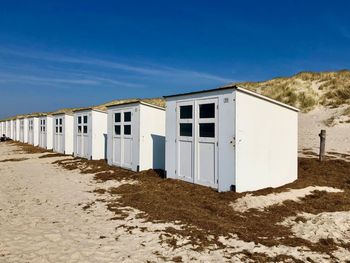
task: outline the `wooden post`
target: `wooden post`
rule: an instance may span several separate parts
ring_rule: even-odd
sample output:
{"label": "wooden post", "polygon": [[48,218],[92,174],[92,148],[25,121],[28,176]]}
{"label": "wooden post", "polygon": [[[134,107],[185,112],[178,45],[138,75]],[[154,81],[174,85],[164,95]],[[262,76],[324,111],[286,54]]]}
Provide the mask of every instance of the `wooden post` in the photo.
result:
{"label": "wooden post", "polygon": [[320,135],[319,133],[320,140],[320,144],[319,161],[322,162],[325,158],[325,151],[326,135],[326,130],[321,130]]}

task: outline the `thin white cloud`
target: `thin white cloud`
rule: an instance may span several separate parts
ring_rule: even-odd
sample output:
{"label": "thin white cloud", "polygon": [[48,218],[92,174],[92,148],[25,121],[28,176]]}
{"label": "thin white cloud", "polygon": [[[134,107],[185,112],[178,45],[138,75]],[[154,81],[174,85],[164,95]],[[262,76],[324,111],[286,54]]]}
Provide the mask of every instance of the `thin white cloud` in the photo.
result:
{"label": "thin white cloud", "polygon": [[184,70],[166,66],[156,65],[139,66],[107,60],[99,59],[95,58],[79,57],[73,57],[69,56],[50,53],[46,52],[28,51],[20,51],[15,49],[0,47],[0,53],[4,55],[13,55],[31,59],[62,63],[73,64],[77,64],[89,66],[101,67],[110,69],[114,69],[133,73],[145,75],[153,75],[165,77],[182,77],[187,78],[191,77],[199,79],[204,79],[216,81],[223,83],[228,83],[234,80],[208,73],[190,70]]}
{"label": "thin white cloud", "polygon": [[41,85],[50,84],[57,84],[80,85],[88,85],[90,86],[103,85],[107,83],[129,87],[141,87],[142,85],[124,82],[111,79],[107,78],[103,78],[95,77],[90,79],[78,78],[74,79],[64,78],[48,78],[29,75],[13,74],[0,74],[0,83],[20,83],[43,84]]}

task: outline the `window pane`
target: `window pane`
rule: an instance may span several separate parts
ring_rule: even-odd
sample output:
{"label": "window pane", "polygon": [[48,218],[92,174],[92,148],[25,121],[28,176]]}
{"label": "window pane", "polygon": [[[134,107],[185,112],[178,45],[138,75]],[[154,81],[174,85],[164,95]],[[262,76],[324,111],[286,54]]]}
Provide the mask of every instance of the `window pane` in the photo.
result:
{"label": "window pane", "polygon": [[58,133],[58,127],[56,127],[56,133]]}
{"label": "window pane", "polygon": [[126,122],[130,122],[131,120],[131,112],[124,112],[124,121]]}
{"label": "window pane", "polygon": [[59,127],[59,130],[61,134],[62,132],[62,127],[63,126]]}
{"label": "window pane", "polygon": [[[81,133],[82,131],[82,126],[78,126],[78,133]],[[58,129],[56,126],[56,131]]]}
{"label": "window pane", "polygon": [[192,137],[192,124],[190,123],[180,123],[180,136]]}
{"label": "window pane", "polygon": [[121,133],[121,126],[119,125],[115,125],[114,127],[115,135],[120,135]]}
{"label": "window pane", "polygon": [[83,126],[83,133],[86,134],[88,133],[88,126]]}
{"label": "window pane", "polygon": [[124,125],[124,135],[131,135],[131,125]]}
{"label": "window pane", "polygon": [[215,137],[215,123],[200,123],[199,126],[199,136],[202,137],[207,137],[211,138]]}
{"label": "window pane", "polygon": [[45,127],[43,127],[43,131],[45,132]]}
{"label": "window pane", "polygon": [[199,105],[200,117],[201,118],[215,118],[215,103],[211,103],[209,104],[203,104]]}
{"label": "window pane", "polygon": [[[78,116],[78,124],[81,124],[81,120],[82,120],[81,116]],[[58,120],[56,120],[56,124],[58,124]]]}
{"label": "window pane", "polygon": [[59,119],[59,124],[62,125],[62,118]]}
{"label": "window pane", "polygon": [[192,105],[187,105],[185,106],[180,106],[180,119],[192,119]]}
{"label": "window pane", "polygon": [[85,125],[88,121],[88,116],[84,116],[83,119],[84,117],[84,123]]}
{"label": "window pane", "polygon": [[121,120],[121,114],[119,113],[115,113],[115,122],[120,122]]}
{"label": "window pane", "polygon": [[43,120],[43,124],[45,125],[45,120]]}
{"label": "window pane", "polygon": [[58,125],[58,119],[56,119],[56,125]]}

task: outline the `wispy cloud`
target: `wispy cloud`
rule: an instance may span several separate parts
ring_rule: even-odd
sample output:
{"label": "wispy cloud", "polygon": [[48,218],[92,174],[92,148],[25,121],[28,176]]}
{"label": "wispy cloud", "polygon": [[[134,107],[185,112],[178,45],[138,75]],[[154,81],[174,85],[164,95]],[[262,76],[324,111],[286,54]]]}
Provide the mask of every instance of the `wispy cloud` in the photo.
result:
{"label": "wispy cloud", "polygon": [[113,69],[128,72],[145,75],[159,76],[166,77],[182,77],[186,78],[190,77],[200,79],[200,78],[215,81],[222,83],[228,83],[234,80],[213,74],[191,70],[187,70],[171,67],[160,65],[155,65],[135,66],[136,63],[120,63],[120,62],[90,57],[84,57],[76,56],[76,57],[46,52],[30,51],[23,51],[4,47],[0,47],[0,54],[7,55],[11,55],[31,59],[48,61],[56,63],[78,64],[88,66],[100,67],[108,69]]}
{"label": "wispy cloud", "polygon": [[75,78],[77,79],[71,78],[48,78],[35,76],[31,75],[13,74],[0,74],[0,83],[24,83],[24,84],[28,83],[38,85],[57,84],[70,85],[86,85],[91,86],[111,84],[116,85],[127,87],[142,87],[142,85],[119,81],[107,78],[94,77],[89,79],[85,78]]}

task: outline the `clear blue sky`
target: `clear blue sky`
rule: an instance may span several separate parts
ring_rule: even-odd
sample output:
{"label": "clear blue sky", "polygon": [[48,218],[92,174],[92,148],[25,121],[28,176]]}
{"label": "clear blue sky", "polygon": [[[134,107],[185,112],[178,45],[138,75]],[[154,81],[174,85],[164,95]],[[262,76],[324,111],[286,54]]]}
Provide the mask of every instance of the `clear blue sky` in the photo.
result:
{"label": "clear blue sky", "polygon": [[119,98],[134,97],[151,97],[214,87],[234,81],[252,81],[263,80],[278,76],[287,76],[304,70],[321,71],[350,68],[350,1],[278,1],[223,1],[120,1],[66,0],[18,1],[2,1],[0,8],[0,118],[22,113],[38,111],[49,111],[64,107],[88,106]]}

